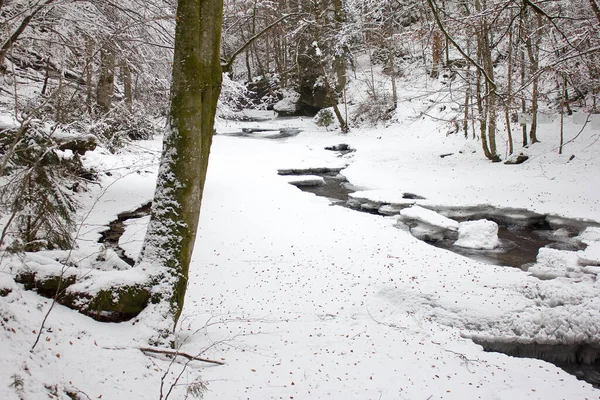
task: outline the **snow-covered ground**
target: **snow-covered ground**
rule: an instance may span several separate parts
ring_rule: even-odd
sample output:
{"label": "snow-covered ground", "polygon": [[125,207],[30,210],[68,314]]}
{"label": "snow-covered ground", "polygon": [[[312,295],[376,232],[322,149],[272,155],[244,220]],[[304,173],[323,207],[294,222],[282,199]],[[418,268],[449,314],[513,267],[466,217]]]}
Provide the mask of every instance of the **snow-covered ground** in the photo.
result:
{"label": "snow-covered ground", "polygon": [[[184,398],[187,386],[199,377],[209,385],[205,399],[600,399],[600,391],[546,362],[485,352],[469,338],[493,338],[524,343],[597,343],[600,339],[600,283],[598,279],[597,232],[588,230],[584,238],[591,246],[588,254],[574,252],[561,258],[543,254],[537,269],[552,269],[555,279],[541,280],[522,270],[487,265],[425,244],[396,227],[396,219],[355,212],[300,190],[276,173],[279,168],[348,167],[341,172],[369,199],[404,204],[402,193],[410,192],[426,198],[414,201],[421,207],[490,204],[600,222],[600,171],[597,156],[599,132],[588,128],[558,156],[557,132],[553,125],[539,133],[542,142],[527,150],[531,159],[521,166],[493,164],[483,158],[475,140],[446,134],[444,125],[402,109],[409,117],[405,123],[373,130],[355,130],[346,136],[316,128],[309,119],[287,119],[243,125],[303,128],[298,136],[279,140],[215,136],[184,312],[177,337],[183,351],[226,363],[222,366],[194,361],[175,363],[140,352],[145,335],[134,321],[117,324],[97,322],[58,305],[50,313],[38,345],[30,351],[50,302],[17,286],[9,276],[25,261],[51,265],[55,254],[42,253],[30,258],[6,257],[1,267],[0,286],[13,291],[0,299],[0,392],[5,399],[67,398],[67,391],[84,399],[157,399],[173,388],[169,398]],[[82,199],[91,211],[81,213],[80,249],[70,256],[88,259],[103,251],[96,240],[106,224],[122,211],[132,210],[151,199],[160,144],[158,140],[139,143],[118,155],[108,155],[100,149],[86,156],[86,161],[109,173]],[[135,258],[144,226],[131,220],[121,244]],[[324,147],[346,142],[358,151],[339,157]],[[218,132],[238,132],[239,123],[220,122]],[[569,121],[567,141],[578,133],[577,124]],[[180,370],[186,368],[179,382],[172,386]],[[107,250],[103,257],[110,259],[116,255]]]}

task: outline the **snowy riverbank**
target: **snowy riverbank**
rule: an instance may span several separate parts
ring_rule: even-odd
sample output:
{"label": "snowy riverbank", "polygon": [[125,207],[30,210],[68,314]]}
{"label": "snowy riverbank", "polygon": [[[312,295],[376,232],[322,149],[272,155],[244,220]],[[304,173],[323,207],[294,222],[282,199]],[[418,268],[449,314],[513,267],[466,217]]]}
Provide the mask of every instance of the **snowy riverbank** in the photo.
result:
{"label": "snowy riverbank", "polygon": [[[201,214],[201,226],[190,274],[190,282],[178,337],[184,352],[226,362],[224,367],[195,362],[188,365],[171,398],[183,398],[186,386],[199,376],[210,385],[205,399],[506,399],[599,399],[600,392],[551,364],[533,359],[519,359],[484,351],[468,337],[528,342],[565,343],[576,341],[599,343],[600,286],[593,268],[576,276],[542,281],[521,270],[486,265],[428,245],[395,227],[396,220],[331,206],[327,200],[300,191],[277,173],[278,168],[347,167],[342,173],[355,185],[393,203],[390,193],[410,192],[424,197],[419,206],[488,204],[600,221],[598,165],[595,154],[597,131],[579,137],[562,157],[555,153],[550,135],[530,150],[530,162],[516,167],[486,162],[473,142],[438,131],[439,125],[425,121],[369,131],[353,131],[347,136],[316,129],[308,119],[260,122],[304,129],[298,136],[278,140],[215,136]],[[12,284],[6,273],[20,261],[5,258],[1,283],[14,291],[0,299],[2,348],[6,351],[0,363],[0,387],[7,388],[19,378],[23,383],[7,390],[8,398],[42,398],[56,385],[57,398],[66,398],[65,391],[79,392],[80,398],[131,399],[159,398],[162,375],[168,389],[184,364],[177,363],[165,374],[170,362],[140,353],[142,335],[133,321],[117,324],[101,324],[57,305],[51,313],[39,347],[29,352],[49,302]],[[103,227],[121,211],[131,210],[151,199],[155,166],[159,143],[152,140],[116,156],[89,155],[88,163],[101,163],[112,175],[103,177],[103,187],[83,196],[92,211],[82,230],[80,258],[101,250],[96,241]],[[358,150],[341,158],[323,147],[346,142]],[[141,240],[143,228],[127,231],[128,252],[136,253],[135,240]],[[235,131],[239,124],[221,123],[218,132]]]}

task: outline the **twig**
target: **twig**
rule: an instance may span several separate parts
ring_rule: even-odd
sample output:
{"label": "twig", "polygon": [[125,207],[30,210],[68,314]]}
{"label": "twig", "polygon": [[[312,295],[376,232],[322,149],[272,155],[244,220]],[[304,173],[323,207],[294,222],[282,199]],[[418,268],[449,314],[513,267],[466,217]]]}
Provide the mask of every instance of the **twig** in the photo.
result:
{"label": "twig", "polygon": [[199,357],[191,355],[187,353],[183,352],[177,350],[163,349],[148,347],[139,347],[140,351],[149,353],[164,354],[177,357],[178,356],[182,356],[190,360],[194,361],[198,361],[215,364],[220,365],[225,365],[225,363],[220,361],[212,360]]}

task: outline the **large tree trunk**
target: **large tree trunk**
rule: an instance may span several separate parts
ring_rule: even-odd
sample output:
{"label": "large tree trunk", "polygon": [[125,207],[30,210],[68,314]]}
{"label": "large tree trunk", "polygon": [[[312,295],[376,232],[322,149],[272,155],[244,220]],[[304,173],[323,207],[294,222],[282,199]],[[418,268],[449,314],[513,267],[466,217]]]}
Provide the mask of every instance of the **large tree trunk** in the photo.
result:
{"label": "large tree trunk", "polygon": [[214,125],[214,119],[222,81],[222,71],[220,63],[220,45],[223,5],[223,0],[178,0],[173,70],[172,94],[169,127],[165,135],[162,155],[152,211],[152,215],[138,267],[153,270],[155,281],[153,292],[155,307],[150,311],[161,316],[162,323],[156,328],[163,336],[168,335],[175,326],[182,311],[188,278],[189,265],[195,241]]}

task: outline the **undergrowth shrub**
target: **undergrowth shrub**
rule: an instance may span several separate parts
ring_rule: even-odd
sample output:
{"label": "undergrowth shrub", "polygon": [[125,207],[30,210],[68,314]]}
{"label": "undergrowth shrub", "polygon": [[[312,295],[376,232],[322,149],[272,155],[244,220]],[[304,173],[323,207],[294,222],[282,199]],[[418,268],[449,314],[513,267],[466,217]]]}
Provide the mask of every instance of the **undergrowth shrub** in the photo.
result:
{"label": "undergrowth shrub", "polygon": [[111,110],[107,115],[102,118],[92,122],[88,126],[88,132],[92,134],[98,138],[102,145],[112,152],[115,152],[126,145],[131,140],[145,140],[152,139],[155,133],[155,129],[149,117],[144,110],[135,108],[130,111],[124,104],[120,104]]}
{"label": "undergrowth shrub", "polygon": [[334,123],[334,116],[333,112],[329,109],[321,109],[315,116],[313,120],[317,126],[325,127],[326,129]]}
{"label": "undergrowth shrub", "polygon": [[385,101],[388,99],[384,99],[381,101],[376,101],[364,102],[358,105],[352,116],[352,123],[357,126],[367,125],[368,126],[372,126],[390,121],[393,117],[395,112],[392,101]]}
{"label": "undergrowth shrub", "polygon": [[6,249],[14,252],[23,251],[38,251],[44,249],[69,249],[73,247],[74,218],[77,204],[73,194],[85,188],[85,183],[94,177],[93,172],[85,170],[77,153],[68,149],[68,143],[77,141],[82,137],[40,121],[30,121],[17,128],[9,129],[0,132],[0,205],[9,212],[8,222],[3,228],[0,240],[3,244],[10,237],[12,241]]}

